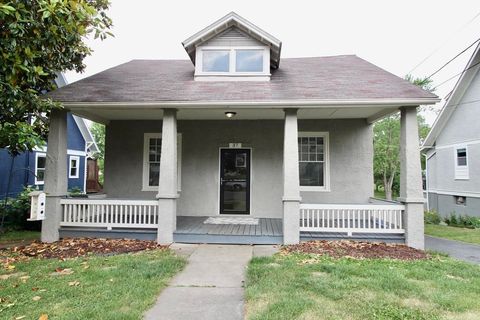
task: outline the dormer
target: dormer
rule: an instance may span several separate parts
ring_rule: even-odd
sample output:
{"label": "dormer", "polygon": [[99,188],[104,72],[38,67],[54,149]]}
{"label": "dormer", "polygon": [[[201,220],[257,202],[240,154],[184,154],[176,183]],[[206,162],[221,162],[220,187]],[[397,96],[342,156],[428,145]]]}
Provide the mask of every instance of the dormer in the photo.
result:
{"label": "dormer", "polygon": [[281,41],[269,34],[235,13],[232,12],[190,37],[182,43],[195,67],[194,79],[198,81],[270,81],[271,70],[277,69],[280,63]]}

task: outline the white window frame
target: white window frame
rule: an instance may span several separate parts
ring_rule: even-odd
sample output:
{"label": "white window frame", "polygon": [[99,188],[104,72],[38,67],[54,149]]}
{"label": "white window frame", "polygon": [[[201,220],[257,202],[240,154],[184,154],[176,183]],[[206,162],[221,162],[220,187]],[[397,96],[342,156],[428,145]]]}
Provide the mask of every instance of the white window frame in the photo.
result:
{"label": "white window frame", "polygon": [[[232,46],[234,47],[226,46],[212,46],[202,47],[202,46],[197,48],[196,53],[195,76],[227,76],[231,77],[260,76],[270,76],[270,49],[266,46]],[[263,50],[263,71],[259,72],[236,72],[236,50]],[[203,51],[230,51],[229,58],[229,72],[213,72],[203,71]]]}
{"label": "white window frame", "polygon": [[[329,132],[298,132],[298,138],[305,137],[322,137],[324,142],[324,186],[300,186],[300,191],[326,192],[331,192],[330,185],[330,167],[329,136]],[[300,158],[298,163],[300,164]],[[310,162],[309,160],[304,162]]]}
{"label": "white window frame", "polygon": [[[68,177],[71,178],[79,178],[80,159],[80,157],[78,156],[70,156],[69,159],[69,173]],[[72,168],[75,168],[76,170],[75,174],[73,176],[71,173]],[[72,166],[72,161],[75,161],[76,165],[77,166]]]}
{"label": "white window frame", "polygon": [[[149,183],[149,160],[148,162],[149,154],[149,140],[152,138],[162,138],[162,133],[144,133],[143,161],[142,183],[142,187],[141,191],[158,191],[158,186],[149,186],[148,181]],[[181,171],[182,149],[182,134],[177,132],[177,188],[179,193],[181,190]]]}
{"label": "white window frame", "polygon": [[[45,166],[46,168],[46,153],[42,153],[36,152],[35,157],[35,165],[34,174],[35,172],[34,180],[34,184],[37,185],[44,185],[44,179],[43,181],[39,181],[37,178],[38,172],[38,168],[37,166],[38,162],[38,158],[41,157],[45,158]],[[45,180],[45,167],[44,169],[44,178]]]}
{"label": "white window frame", "polygon": [[[458,145],[453,148],[454,152],[454,160],[455,176],[455,180],[469,180],[469,160],[468,153],[469,155],[468,146],[466,145]],[[466,153],[466,165],[464,166],[459,166],[458,163],[458,150],[460,150],[461,149],[465,149]]]}

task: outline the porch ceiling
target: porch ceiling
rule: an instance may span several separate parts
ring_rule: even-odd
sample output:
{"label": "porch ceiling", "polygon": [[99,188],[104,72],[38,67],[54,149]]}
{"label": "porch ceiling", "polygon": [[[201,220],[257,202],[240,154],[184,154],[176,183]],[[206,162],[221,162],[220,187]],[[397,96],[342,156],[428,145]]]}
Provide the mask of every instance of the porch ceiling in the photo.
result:
{"label": "porch ceiling", "polygon": [[[225,112],[230,111],[237,112],[233,120],[247,120],[284,119],[284,113],[282,109],[278,108],[256,108],[234,107],[226,107],[224,108],[205,108],[179,109],[177,116],[178,120],[226,120]],[[353,106],[349,107],[341,106],[334,107],[312,108],[299,108],[298,115],[298,119],[345,119],[358,118],[365,119],[369,122],[375,121],[398,110],[398,107],[372,106]],[[104,123],[114,120],[151,120],[162,119],[164,110],[155,108],[130,108],[98,107],[92,108],[71,108],[71,111],[75,114],[93,121]]]}

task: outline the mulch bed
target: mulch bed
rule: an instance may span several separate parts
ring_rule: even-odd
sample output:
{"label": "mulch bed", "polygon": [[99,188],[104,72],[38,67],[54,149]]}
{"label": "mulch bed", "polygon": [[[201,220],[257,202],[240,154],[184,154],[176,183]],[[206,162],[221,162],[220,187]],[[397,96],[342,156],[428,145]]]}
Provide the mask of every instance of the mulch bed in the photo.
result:
{"label": "mulch bed", "polygon": [[85,238],[71,239],[67,238],[53,243],[43,243],[36,241],[26,246],[14,247],[0,250],[0,263],[4,264],[9,264],[15,261],[23,261],[33,257],[38,258],[51,258],[66,259],[90,255],[94,254],[99,255],[109,255],[147,250],[164,249],[168,247],[157,244],[155,241],[145,241],[129,239],[115,239]]}
{"label": "mulch bed", "polygon": [[367,242],[345,240],[339,241],[311,241],[305,242],[295,245],[284,246],[282,249],[282,253],[303,253],[325,255],[335,258],[349,257],[356,259],[374,259],[387,258],[403,260],[416,260],[429,258],[428,254],[424,251],[415,249],[401,244],[394,244]]}

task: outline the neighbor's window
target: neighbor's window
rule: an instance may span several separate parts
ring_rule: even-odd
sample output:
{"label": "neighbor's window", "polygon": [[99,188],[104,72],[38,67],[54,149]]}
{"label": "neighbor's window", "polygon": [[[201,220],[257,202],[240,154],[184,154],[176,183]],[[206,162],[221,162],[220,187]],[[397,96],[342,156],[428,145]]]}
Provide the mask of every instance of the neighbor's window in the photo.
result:
{"label": "neighbor's window", "polygon": [[[142,191],[158,191],[160,169],[161,151],[162,138],[160,133],[144,133],[144,148],[143,181]],[[181,181],[180,177],[181,169],[181,134],[177,134],[177,158],[178,180],[178,189],[180,190],[180,185]]]}
{"label": "neighbor's window", "polygon": [[468,164],[468,151],[466,146],[461,146],[463,147],[458,147],[454,148],[455,152],[455,179],[468,179],[469,177]]}
{"label": "neighbor's window", "polygon": [[36,153],[35,160],[35,184],[40,185],[40,184],[44,184],[45,172],[46,159],[46,155],[42,153]]}
{"label": "neighbor's window", "polygon": [[326,133],[313,133],[301,132],[298,137],[299,159],[300,185],[302,190],[311,190],[313,191],[328,190],[328,134]]}
{"label": "neighbor's window", "polygon": [[263,72],[263,60],[264,50],[236,50],[236,72]]}
{"label": "neighbor's window", "polygon": [[202,71],[207,72],[229,72],[230,56],[230,52],[225,50],[207,50],[203,51],[203,55],[202,59],[203,59]]}
{"label": "neighbor's window", "polygon": [[77,156],[70,156],[69,173],[69,178],[78,178],[79,176],[79,170],[80,158]]}
{"label": "neighbor's window", "polygon": [[466,148],[461,148],[456,150],[457,154],[457,165],[460,166],[466,166],[467,164],[467,153]]}

